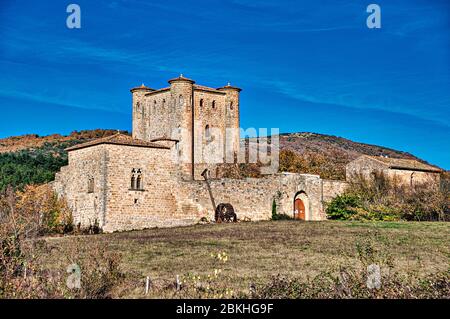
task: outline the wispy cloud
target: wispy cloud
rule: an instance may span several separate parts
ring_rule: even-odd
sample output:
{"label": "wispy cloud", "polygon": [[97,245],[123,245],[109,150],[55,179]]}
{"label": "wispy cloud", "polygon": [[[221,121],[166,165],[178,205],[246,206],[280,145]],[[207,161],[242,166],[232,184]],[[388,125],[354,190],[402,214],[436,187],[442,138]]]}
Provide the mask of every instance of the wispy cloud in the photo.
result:
{"label": "wispy cloud", "polygon": [[[342,85],[337,85],[327,88],[323,86],[317,87],[299,84],[287,81],[268,79],[260,80],[260,85],[269,89],[274,90],[292,99],[320,104],[330,104],[354,109],[379,110],[412,116],[427,121],[448,127],[450,127],[449,118],[445,117],[448,111],[445,99],[442,102],[441,112],[433,116],[433,109],[428,113],[424,113],[422,108],[412,108],[407,105],[397,104],[403,102],[397,101],[392,101],[386,102],[383,97],[371,93],[370,89],[376,87],[376,83],[366,82],[356,83],[352,82]],[[361,85],[366,90],[357,90]],[[423,98],[426,100],[429,96],[424,94]],[[436,108],[436,100],[434,106]],[[435,109],[434,111],[440,111]]]}
{"label": "wispy cloud", "polygon": [[[8,98],[26,100],[26,101],[43,103],[63,106],[75,108],[95,110],[101,110],[111,112],[127,114],[130,112],[123,112],[120,110],[112,110],[111,108],[103,107],[100,105],[92,105],[83,103],[81,104],[66,97],[59,95],[52,95],[51,93],[43,94],[35,91],[29,92],[21,90],[16,90],[13,88],[0,88],[0,96],[6,97]],[[105,102],[105,106],[107,105]]]}

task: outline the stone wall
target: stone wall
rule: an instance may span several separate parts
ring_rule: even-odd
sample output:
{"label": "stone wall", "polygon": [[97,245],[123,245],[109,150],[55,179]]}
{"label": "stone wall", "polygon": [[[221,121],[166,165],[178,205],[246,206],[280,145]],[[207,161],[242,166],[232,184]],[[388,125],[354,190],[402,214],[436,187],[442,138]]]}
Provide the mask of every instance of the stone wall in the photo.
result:
{"label": "stone wall", "polygon": [[[66,200],[71,208],[75,225],[79,225],[83,227],[88,227],[97,222],[101,228],[104,224],[104,217],[106,210],[106,199],[108,190],[106,186],[109,157],[104,145],[98,145],[93,147],[81,149],[74,152],[69,152],[69,161],[70,165],[62,168],[60,172],[56,174],[55,181],[53,185],[56,192]],[[88,192],[89,179],[93,179],[93,192]]]}
{"label": "stone wall", "polygon": [[338,195],[342,194],[346,189],[348,187],[348,183],[346,181],[330,180],[322,180],[323,186],[323,201],[326,203],[330,201]]}
{"label": "stone wall", "polygon": [[437,188],[440,184],[440,175],[441,174],[437,173],[418,171],[407,170],[393,169],[389,169],[384,172],[393,180],[397,181],[399,184],[407,186],[418,185],[422,184],[435,185]]}
{"label": "stone wall", "polygon": [[[274,200],[277,206],[277,214],[285,214],[293,217],[293,207],[296,196],[302,195],[308,209],[306,215],[306,220],[322,220],[325,218],[322,205],[322,180],[316,175],[280,173],[259,178],[231,179],[214,179],[210,181],[212,192],[217,206],[220,203],[231,203],[235,209],[239,219],[262,220],[267,220],[271,218],[272,212],[272,204]],[[187,196],[193,199],[193,202],[199,205],[200,209],[200,214],[212,219],[214,218],[214,213],[205,181],[184,181],[182,187],[189,190]]]}
{"label": "stone wall", "polygon": [[[197,222],[200,218],[200,209],[184,196],[179,186],[181,175],[172,150],[120,145],[102,144],[69,152],[69,166],[63,167],[57,175],[53,186],[56,192],[66,199],[73,212],[74,223],[84,228],[88,227],[97,221],[100,227],[106,232],[154,227],[165,227],[190,224]],[[139,169],[142,174],[142,190],[131,189],[131,178],[133,169]],[[88,193],[88,182],[90,178],[94,178],[94,189],[93,193]]]}
{"label": "stone wall", "polygon": [[364,156],[361,156],[353,161],[346,165],[346,181],[350,181],[354,179],[359,176],[366,178],[371,178],[373,172],[383,172],[386,167],[381,163],[377,161],[372,160]]}

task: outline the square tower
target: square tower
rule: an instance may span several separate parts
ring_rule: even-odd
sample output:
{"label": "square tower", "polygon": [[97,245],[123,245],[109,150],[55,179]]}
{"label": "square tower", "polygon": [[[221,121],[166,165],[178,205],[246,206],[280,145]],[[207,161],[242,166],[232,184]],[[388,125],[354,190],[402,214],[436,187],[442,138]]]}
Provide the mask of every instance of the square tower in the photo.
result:
{"label": "square tower", "polygon": [[233,162],[238,155],[239,149],[239,100],[240,88],[229,85],[218,88],[213,88],[195,84],[195,81],[181,76],[168,80],[169,86],[158,90],[143,86],[131,89],[133,109],[133,138],[149,141],[157,141],[168,140],[173,142],[177,152],[177,159],[180,164],[185,177],[193,179],[198,179],[202,170],[208,168],[214,178],[216,169],[219,164]]}

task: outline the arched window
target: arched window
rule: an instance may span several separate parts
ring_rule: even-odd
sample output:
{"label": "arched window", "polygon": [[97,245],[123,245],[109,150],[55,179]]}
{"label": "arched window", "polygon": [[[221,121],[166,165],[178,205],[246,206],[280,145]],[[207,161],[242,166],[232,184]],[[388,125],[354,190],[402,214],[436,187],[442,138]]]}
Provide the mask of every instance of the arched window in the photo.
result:
{"label": "arched window", "polygon": [[136,188],[137,190],[141,190],[142,189],[141,185],[142,187],[141,182],[141,175],[138,175],[136,179]]}
{"label": "arched window", "polygon": [[216,102],[214,99],[212,102],[212,108],[215,109],[216,107]]}
{"label": "arched window", "polygon": [[233,101],[230,101],[230,110],[233,110],[234,106],[233,105]]}
{"label": "arched window", "polygon": [[143,186],[141,169],[132,169],[131,174],[131,178],[130,189],[133,190],[143,190]]}
{"label": "arched window", "polygon": [[162,109],[166,108],[165,107],[166,100],[164,98],[162,101]]}
{"label": "arched window", "polygon": [[201,98],[199,103],[200,107],[203,107],[204,103],[204,100],[202,99]]}

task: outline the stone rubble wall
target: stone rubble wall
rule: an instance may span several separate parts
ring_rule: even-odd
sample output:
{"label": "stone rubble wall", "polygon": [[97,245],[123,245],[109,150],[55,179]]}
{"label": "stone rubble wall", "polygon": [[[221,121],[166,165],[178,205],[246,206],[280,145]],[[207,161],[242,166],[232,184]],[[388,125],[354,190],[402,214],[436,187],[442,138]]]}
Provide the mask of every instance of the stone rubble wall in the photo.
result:
{"label": "stone rubble wall", "polygon": [[[53,186],[56,192],[67,201],[72,211],[74,224],[79,225],[84,228],[93,225],[97,222],[101,226],[103,226],[103,219],[106,208],[106,191],[105,184],[107,173],[107,164],[109,160],[108,155],[103,144],[88,148],[81,149],[74,152],[69,152],[69,166],[62,167],[60,172],[56,174]],[[94,178],[94,192],[88,192],[88,182],[90,178]]]}
{"label": "stone rubble wall", "polygon": [[322,180],[323,186],[323,200],[325,203],[329,202],[338,195],[342,194],[347,188],[349,184],[345,181],[331,180]]}
{"label": "stone rubble wall", "polygon": [[[326,218],[323,208],[322,201],[322,180],[316,175],[280,173],[260,178],[228,179],[214,179],[210,180],[211,189],[215,200],[215,204],[224,203],[228,203],[232,204],[237,214],[239,219],[260,220],[267,220],[271,218],[273,200],[277,204],[277,214],[284,214],[293,217],[293,206],[296,195],[303,193],[309,209],[306,213],[307,220],[322,220]],[[183,181],[183,188],[189,189],[189,197],[202,208],[199,214],[212,219],[214,218],[214,212],[205,181]],[[329,187],[331,190],[336,188]]]}
{"label": "stone rubble wall", "polygon": [[[181,175],[179,169],[172,159],[173,154],[169,149],[143,148],[128,146],[107,145],[109,156],[115,160],[109,162],[108,171],[108,193],[106,221],[104,231],[126,230],[156,227],[166,227],[190,224],[198,221],[200,217],[195,210],[190,210],[178,204],[179,192],[178,181]],[[141,169],[143,190],[131,190],[131,172],[133,168]]]}

